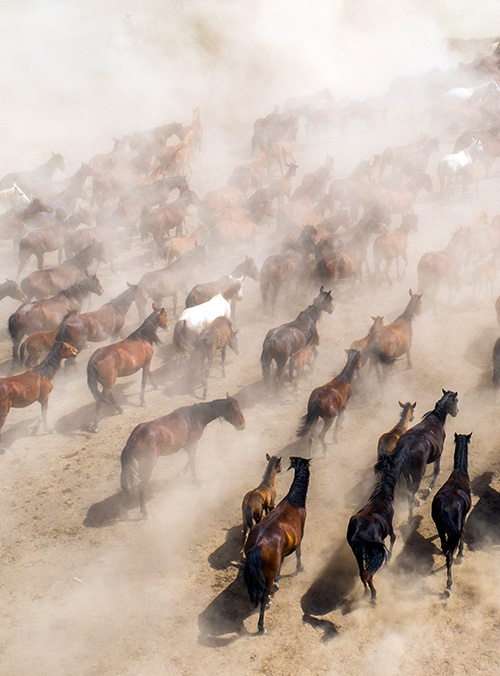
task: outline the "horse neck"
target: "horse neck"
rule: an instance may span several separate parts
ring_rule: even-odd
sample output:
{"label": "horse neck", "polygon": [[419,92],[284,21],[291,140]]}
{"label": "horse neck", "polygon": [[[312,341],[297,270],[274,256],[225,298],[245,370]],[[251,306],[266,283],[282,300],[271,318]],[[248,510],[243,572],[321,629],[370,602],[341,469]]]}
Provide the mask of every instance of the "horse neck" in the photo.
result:
{"label": "horse neck", "polygon": [[303,322],[307,324],[312,323],[313,326],[315,326],[320,316],[321,310],[312,304],[298,315],[295,321],[299,321]]}
{"label": "horse neck", "polygon": [[402,411],[399,422],[396,426],[396,429],[401,431],[404,432],[408,429],[408,427],[410,420],[410,408],[407,409]]}
{"label": "horse neck", "polygon": [[220,417],[224,417],[227,410],[227,399],[220,399],[210,402],[197,404],[191,407],[197,420],[204,426],[205,426],[214,420]]}
{"label": "horse neck", "polygon": [[128,288],[117,297],[111,300],[108,304],[113,305],[116,309],[124,314],[126,314],[130,308],[131,305],[134,300],[135,296],[135,289]]}
{"label": "horse neck", "polygon": [[231,302],[238,294],[240,292],[241,286],[239,286],[239,287],[235,285],[233,289],[231,287],[222,293],[222,297],[228,302]]}
{"label": "horse neck", "polygon": [[399,319],[403,319],[411,323],[411,322],[415,315],[416,305],[415,301],[411,298],[407,306],[404,311],[398,318]]}
{"label": "horse neck", "polygon": [[83,280],[83,281],[73,285],[61,293],[68,297],[72,297],[78,302],[79,302],[90,293],[90,290],[87,283],[87,279]]}
{"label": "horse neck", "polygon": [[87,247],[67,261],[74,265],[81,270],[85,270],[92,261],[94,257],[93,248],[92,244],[88,247]]}
{"label": "horse neck", "polygon": [[346,383],[350,383],[357,367],[356,361],[352,360],[348,360],[342,371],[334,380],[340,381]]}
{"label": "horse neck", "polygon": [[44,360],[32,370],[43,376],[52,379],[59,367],[62,360],[63,347],[63,343],[56,343]]}
{"label": "horse neck", "polygon": [[433,410],[429,415],[435,416],[440,422],[444,426],[447,416],[449,412],[447,403],[440,400],[436,404]]}
{"label": "horse neck", "polygon": [[137,329],[131,334],[128,337],[132,339],[140,339],[145,341],[152,345],[159,342],[157,335],[158,323],[158,319],[155,317],[147,317],[139,328]]}
{"label": "horse neck", "polygon": [[262,479],[262,484],[269,486],[274,486],[276,478],[277,473],[277,469],[276,465],[274,461],[269,461]]}
{"label": "horse neck", "polygon": [[395,485],[397,480],[396,478],[397,474],[394,469],[386,469],[383,474],[381,479],[375,487],[370,497],[370,502],[382,500],[387,500],[391,502],[394,500]]}
{"label": "horse neck", "polygon": [[454,455],[454,472],[463,475],[468,476],[468,442],[463,439],[459,439],[456,443]]}
{"label": "horse neck", "polygon": [[55,163],[55,157],[51,157],[44,165],[42,165],[37,173],[37,177],[42,180],[51,178],[54,173],[56,168]]}
{"label": "horse neck", "polygon": [[309,467],[304,466],[295,470],[294,478],[289,490],[285,498],[293,507],[304,508],[305,506],[310,474]]}
{"label": "horse neck", "polygon": [[246,261],[243,261],[243,262],[237,265],[230,274],[230,276],[234,278],[238,278],[242,276],[245,277],[246,275]]}

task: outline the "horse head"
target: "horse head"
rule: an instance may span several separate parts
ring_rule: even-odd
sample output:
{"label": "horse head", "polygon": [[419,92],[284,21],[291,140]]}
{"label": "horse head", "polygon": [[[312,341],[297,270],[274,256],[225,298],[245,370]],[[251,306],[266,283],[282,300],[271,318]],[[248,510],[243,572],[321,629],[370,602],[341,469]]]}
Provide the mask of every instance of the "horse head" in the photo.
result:
{"label": "horse head", "polygon": [[244,416],[240,406],[237,400],[226,392],[226,397],[227,409],[223,416],[226,421],[233,425],[236,429],[241,430],[245,429],[246,424]]}
{"label": "horse head", "polygon": [[326,311],[328,314],[332,314],[334,310],[333,300],[331,294],[331,290],[327,291],[324,290],[324,286],[321,286],[318,296],[314,300],[312,304],[320,310]]}
{"label": "horse head", "polygon": [[452,417],[456,417],[458,413],[458,392],[448,391],[442,389],[443,396],[440,401],[446,408],[446,412],[450,414]]}

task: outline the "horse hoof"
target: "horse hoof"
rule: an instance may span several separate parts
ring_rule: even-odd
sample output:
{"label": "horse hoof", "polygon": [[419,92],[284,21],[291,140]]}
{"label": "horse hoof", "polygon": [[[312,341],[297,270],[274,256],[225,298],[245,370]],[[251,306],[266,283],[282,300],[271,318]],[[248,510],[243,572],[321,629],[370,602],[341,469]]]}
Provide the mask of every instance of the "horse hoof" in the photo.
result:
{"label": "horse hoof", "polygon": [[149,513],[145,512],[147,513],[142,513],[142,520],[145,521],[149,520],[150,516]]}
{"label": "horse hoof", "polygon": [[258,627],[257,635],[264,635],[266,633],[266,629],[263,627]]}
{"label": "horse hoof", "polygon": [[305,569],[304,566],[300,565],[301,566],[297,566],[296,571],[297,573],[302,572],[304,572]]}
{"label": "horse hoof", "polygon": [[94,434],[98,432],[98,426],[96,425],[91,425],[89,428],[89,432]]}
{"label": "horse hoof", "polygon": [[451,593],[451,590],[448,588],[446,588],[443,593],[443,594],[445,598],[449,598]]}

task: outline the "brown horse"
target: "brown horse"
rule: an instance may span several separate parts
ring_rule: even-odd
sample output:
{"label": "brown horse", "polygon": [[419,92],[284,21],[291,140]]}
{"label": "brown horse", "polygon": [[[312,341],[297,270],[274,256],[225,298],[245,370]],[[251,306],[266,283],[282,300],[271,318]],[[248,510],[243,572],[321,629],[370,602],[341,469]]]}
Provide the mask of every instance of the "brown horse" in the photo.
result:
{"label": "brown horse", "polygon": [[[194,286],[186,297],[185,306],[187,308],[203,303],[209,300],[217,294],[222,292],[230,283],[236,279],[244,280],[247,276],[256,281],[259,281],[260,275],[253,258],[246,256],[243,262],[236,266],[232,272],[215,281]],[[232,313],[234,317],[234,307]]]}
{"label": "brown horse", "polygon": [[103,243],[93,241],[92,243],[75,256],[56,267],[43,270],[38,270],[33,272],[21,281],[21,286],[30,300],[34,297],[39,300],[44,299],[59,292],[80,281],[88,274],[87,271],[88,266],[95,260],[102,262],[107,262],[105,247]]}
{"label": "brown horse", "polygon": [[409,401],[404,404],[399,401],[398,403],[402,410],[398,423],[387,432],[381,435],[378,441],[377,450],[378,460],[380,460],[383,455],[392,454],[400,437],[408,430],[408,425],[414,418],[414,410],[416,406],[416,402],[412,404]]}
{"label": "brown horse", "polygon": [[[421,314],[421,300],[422,294],[413,294],[411,288],[409,291],[410,299],[403,313],[398,316],[396,320],[378,330],[366,348],[369,358],[373,360],[376,366],[392,366],[397,359],[406,354],[408,369],[412,368],[411,356],[410,354],[412,339],[412,321],[415,316]],[[383,374],[377,371],[380,379]]]}
{"label": "brown horse", "polygon": [[334,309],[331,293],[324,290],[322,286],[318,295],[311,304],[297,316],[295,320],[272,329],[266,334],[260,359],[264,383],[269,385],[270,381],[272,361],[276,363],[275,383],[279,388],[281,376],[287,361],[291,354],[303,347],[318,335],[316,326],[322,311],[332,314]]}
{"label": "brown horse", "polygon": [[11,407],[22,408],[31,405],[36,401],[40,401],[44,428],[48,432],[47,416],[48,399],[53,387],[53,379],[62,359],[76,356],[77,350],[66,343],[56,342],[47,356],[39,366],[16,375],[0,378],[0,436],[4,424]]}
{"label": "brown horse", "polygon": [[137,285],[127,284],[128,288],[118,296],[107,303],[97,310],[78,314],[74,314],[68,317],[61,327],[56,339],[74,345],[79,352],[85,347],[87,342],[102,342],[108,338],[115,339],[121,335],[126,316],[133,302],[136,303],[139,313],[143,315],[147,297],[144,291]]}
{"label": "brown horse", "polygon": [[458,547],[457,560],[461,560],[463,555],[465,527],[465,521],[472,504],[471,499],[471,489],[468,471],[468,447],[472,433],[468,435],[459,435],[455,434],[454,468],[449,478],[436,494],[432,502],[432,517],[437,529],[441,542],[441,548],[446,557],[447,577],[447,583],[444,595],[449,596],[451,591],[452,583],[452,577],[451,570],[454,553]]}
{"label": "brown horse", "polygon": [[[411,231],[417,232],[418,215],[414,214],[406,214],[402,220],[401,226],[394,231],[381,236],[376,239],[373,246],[375,283],[377,282],[380,272],[380,267],[383,259],[385,262],[384,274],[390,287],[392,282],[389,276],[389,270],[394,260],[396,261],[397,275],[397,280],[403,279],[408,265],[407,250],[407,240],[408,236]],[[400,256],[404,260],[405,266],[402,274],[400,274],[399,261]]]}
{"label": "brown horse", "polygon": [[[117,378],[131,375],[142,369],[140,405],[145,407],[145,389],[147,377],[151,379],[150,366],[154,350],[154,345],[160,342],[157,336],[158,328],[168,328],[168,322],[167,315],[164,308],[157,309],[153,303],[153,313],[146,318],[140,327],[133,332],[125,339],[113,344],[99,348],[91,355],[87,367],[87,382],[96,402],[95,420],[92,426],[92,431],[97,431],[99,411],[102,404],[108,402],[114,406],[119,414],[123,413],[122,407],[118,405],[111,391]],[[98,389],[98,384],[102,386],[102,391]]]}
{"label": "brown horse", "polygon": [[172,454],[184,448],[188,455],[188,465],[191,471],[193,481],[197,481],[195,464],[197,446],[207,424],[218,418],[223,418],[239,430],[245,429],[245,419],[239,404],[236,399],[227,394],[226,398],[179,408],[167,415],[154,420],[142,423],[135,427],[126,443],[121,455],[121,488],[126,493],[130,493],[133,487],[139,483],[139,499],[141,513],[144,519],[148,516],[145,503],[145,490],[159,456]]}
{"label": "brown horse", "polygon": [[361,354],[361,360],[360,365],[364,366],[368,358],[367,347],[376,334],[383,326],[384,316],[372,317],[373,323],[368,333],[364,338],[353,341],[350,347],[352,349],[358,350]]}
{"label": "brown horse", "polygon": [[[393,530],[393,521],[394,511],[393,504],[395,488],[397,479],[394,467],[394,457],[386,454],[375,466],[375,471],[382,476],[376,485],[367,503],[350,519],[347,532],[347,540],[354,554],[358,564],[360,577],[365,588],[365,595],[370,590],[372,603],[376,602],[376,590],[373,584],[373,576],[390,557],[396,537]],[[390,536],[390,551],[385,547],[384,540]]]}
{"label": "brown horse", "polygon": [[[48,353],[52,347],[60,328],[60,327],[47,331],[39,331],[30,333],[20,345],[19,349],[20,357],[20,362],[26,366],[26,368],[31,368],[39,364],[44,354]],[[76,314],[76,310],[71,310],[64,318],[62,323],[72,314]]]}
{"label": "brown horse", "polygon": [[281,463],[282,457],[272,456],[266,453],[267,466],[261,482],[256,488],[247,492],[244,497],[242,503],[243,539],[244,546],[248,535],[253,525],[259,523],[264,515],[268,514],[274,509],[276,496],[276,490],[275,486],[277,473],[280,473],[282,469]]}
{"label": "brown horse", "polygon": [[189,206],[199,204],[198,198],[193,191],[187,190],[180,195],[172,202],[159,207],[155,210],[149,212],[144,215],[141,221],[140,226],[141,235],[144,240],[149,233],[158,246],[165,236],[170,230],[175,229],[176,237],[181,237],[183,225]]}
{"label": "brown horse", "polygon": [[5,283],[0,284],[0,300],[6,297],[10,297],[16,300],[24,302],[27,300],[27,296],[21,288],[18,283],[13,280],[7,279]]}
{"label": "brown horse", "polygon": [[292,385],[292,390],[295,396],[297,396],[299,391],[298,382],[303,373],[305,366],[308,366],[312,374],[314,369],[314,365],[318,354],[317,347],[319,344],[319,335],[316,334],[306,346],[291,354],[289,361],[289,379]]}
{"label": "brown horse", "polygon": [[303,538],[306,515],[305,507],[310,473],[309,464],[311,460],[298,457],[290,457],[290,469],[294,467],[294,479],[287,494],[280,503],[251,530],[244,547],[245,561],[243,574],[251,602],[257,606],[260,602],[260,611],[258,625],[258,634],[264,634],[264,613],[275,582],[275,578],[279,578],[282,562],[285,557],[296,552],[297,572],[304,570],[301,563],[301,542]]}
{"label": "brown horse", "polygon": [[434,463],[433,477],[428,488],[429,495],[434,485],[440,470],[440,461],[443,450],[445,435],[445,422],[448,414],[455,418],[458,412],[458,393],[442,389],[443,395],[435,405],[434,409],[424,415],[422,421],[411,428],[400,437],[393,454],[396,460],[396,473],[406,484],[408,491],[409,513],[408,521],[413,520],[413,506],[419,504],[415,497],[425,473],[427,464]]}
{"label": "brown horse", "polygon": [[40,213],[50,213],[54,210],[50,206],[45,204],[38,199],[33,199],[24,209],[11,209],[0,216],[0,240],[8,239],[12,239],[15,247],[28,230],[27,224],[31,225],[34,220],[38,217]]}
{"label": "brown horse", "polygon": [[309,449],[312,457],[315,430],[319,417],[323,420],[324,424],[319,436],[323,449],[324,456],[327,449],[325,436],[336,418],[337,418],[334,435],[334,442],[338,441],[338,432],[341,428],[345,410],[352,393],[351,381],[356,370],[360,368],[360,351],[350,349],[345,351],[348,355],[346,364],[341,373],[330,381],[312,391],[308,401],[307,412],[302,418],[300,427],[297,431],[297,437],[303,437],[309,434]]}
{"label": "brown horse", "polygon": [[207,395],[208,379],[213,360],[217,351],[221,351],[221,362],[222,376],[225,377],[225,363],[227,348],[231,348],[238,356],[239,353],[237,335],[230,320],[226,317],[221,316],[216,318],[213,322],[203,329],[194,342],[194,350],[192,357],[193,361],[198,364],[199,368],[202,373],[203,397],[205,399]]}
{"label": "brown horse", "polygon": [[102,295],[103,289],[97,277],[93,275],[63,291],[51,298],[21,305],[16,312],[11,315],[8,320],[8,330],[13,343],[13,361],[17,361],[19,345],[24,335],[37,331],[43,331],[58,328],[70,310],[80,311],[82,299],[91,293]]}

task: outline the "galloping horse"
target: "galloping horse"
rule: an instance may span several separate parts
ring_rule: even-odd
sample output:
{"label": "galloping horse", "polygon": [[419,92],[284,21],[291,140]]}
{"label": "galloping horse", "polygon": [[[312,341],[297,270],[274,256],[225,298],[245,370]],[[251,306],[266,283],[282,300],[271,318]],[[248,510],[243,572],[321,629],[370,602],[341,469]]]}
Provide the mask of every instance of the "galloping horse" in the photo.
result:
{"label": "galloping horse", "polygon": [[459,435],[455,433],[454,468],[449,478],[436,494],[432,502],[432,517],[437,529],[441,542],[441,548],[446,557],[447,575],[446,596],[450,595],[452,583],[451,567],[455,550],[459,548],[457,559],[461,559],[463,555],[465,524],[466,517],[471,507],[471,491],[468,470],[468,447],[472,433],[468,435]]}
{"label": "galloping horse", "polygon": [[[99,348],[91,355],[87,367],[87,382],[96,402],[95,420],[92,426],[92,431],[97,431],[99,410],[103,403],[108,402],[114,406],[118,413],[123,413],[122,407],[118,405],[111,391],[117,378],[132,375],[142,368],[140,405],[145,406],[145,389],[147,377],[151,379],[150,366],[154,350],[153,345],[160,342],[157,333],[158,328],[168,328],[168,322],[167,315],[164,308],[157,309],[153,303],[153,311],[144,321],[141,326],[124,339],[113,344]],[[103,388],[99,391],[98,384]]]}
{"label": "galloping horse", "polygon": [[371,316],[373,323],[368,333],[364,338],[353,341],[350,347],[350,349],[358,350],[361,354],[360,366],[364,366],[368,358],[368,354],[367,347],[376,334],[384,325],[384,316],[379,316],[375,317]]}
{"label": "galloping horse", "polygon": [[197,481],[195,465],[197,445],[207,424],[218,418],[223,418],[239,430],[245,429],[245,418],[236,399],[227,394],[226,398],[179,408],[166,416],[142,423],[135,427],[126,443],[121,455],[121,486],[124,493],[129,493],[133,487],[139,483],[139,498],[141,514],[146,519],[148,515],[145,503],[145,490],[159,455],[172,454],[184,448],[187,453],[193,481]]}
{"label": "galloping horse", "polygon": [[[393,503],[396,480],[396,475],[394,467],[394,457],[390,455],[384,455],[375,466],[375,471],[382,476],[376,485],[367,503],[350,519],[347,532],[347,540],[354,554],[358,564],[360,577],[365,589],[365,595],[371,590],[371,601],[376,602],[376,590],[373,583],[373,576],[390,557],[396,537],[394,533],[392,524],[394,513]],[[390,550],[385,546],[384,541],[389,535],[390,539]]]}
{"label": "galloping horse", "polygon": [[243,537],[243,546],[245,544],[248,534],[253,526],[261,521],[263,516],[267,515],[274,509],[276,496],[276,490],[275,486],[277,473],[280,473],[282,469],[281,463],[282,457],[272,456],[266,453],[267,466],[261,482],[256,488],[247,492],[244,497],[242,503]]}
{"label": "galloping horse", "polygon": [[470,228],[461,227],[454,233],[447,246],[443,250],[424,253],[417,264],[418,286],[419,292],[429,292],[435,309],[437,291],[440,284],[443,280],[447,280],[450,300],[453,292],[460,282],[460,271],[464,264],[465,258],[470,251],[470,246],[477,238],[477,233],[472,236]]}
{"label": "galloping horse", "polygon": [[[382,365],[391,366],[400,357],[406,354],[408,369],[412,368],[411,356],[410,352],[412,340],[412,321],[415,316],[421,314],[421,300],[422,294],[413,294],[411,289],[409,290],[410,300],[407,306],[402,314],[393,322],[384,326],[378,330],[366,348],[369,358],[374,360],[375,365]],[[382,374],[378,373],[380,380]]]}
{"label": "galloping horse", "polygon": [[409,516],[409,521],[413,520],[413,504],[419,504],[415,497],[425,472],[427,464],[434,463],[434,474],[428,489],[430,494],[440,470],[440,460],[443,449],[445,434],[444,426],[448,413],[454,418],[458,412],[458,393],[442,389],[443,395],[432,410],[424,415],[422,420],[400,437],[393,454],[396,459],[396,468],[397,476],[403,478],[408,488]]}
{"label": "galloping horse", "polygon": [[408,401],[404,405],[400,400],[398,403],[402,410],[398,423],[387,432],[381,435],[378,441],[377,448],[377,453],[379,461],[384,455],[392,454],[400,437],[408,430],[408,425],[414,418],[414,410],[416,406],[416,402],[412,404]]}
{"label": "galloping horse", "polygon": [[301,542],[303,538],[306,515],[305,507],[310,473],[309,464],[311,460],[298,457],[290,457],[290,469],[294,468],[294,479],[287,494],[280,503],[251,530],[244,547],[245,558],[244,571],[244,580],[252,603],[257,606],[260,602],[260,611],[258,625],[258,634],[264,634],[264,614],[276,577],[279,578],[282,560],[295,551],[298,571],[304,570],[301,563]]}
{"label": "galloping horse", "polygon": [[199,369],[202,373],[203,396],[204,400],[207,396],[208,378],[215,354],[219,349],[221,352],[221,362],[222,376],[225,377],[225,363],[227,348],[229,347],[238,355],[239,353],[237,335],[237,331],[233,329],[231,322],[226,316],[217,318],[201,331],[195,341],[194,346],[193,359],[198,362]]}
{"label": "galloping horse", "polygon": [[18,351],[19,345],[24,335],[37,331],[45,331],[58,328],[71,310],[80,311],[82,299],[91,293],[102,295],[103,289],[96,275],[92,275],[63,291],[51,298],[21,305],[16,312],[11,315],[8,320],[8,330],[13,343],[13,361],[18,361]]}
{"label": "galloping horse", "polygon": [[52,349],[42,363],[34,368],[13,376],[4,377],[0,378],[0,436],[4,424],[11,407],[18,408],[27,407],[36,401],[40,401],[44,428],[48,432],[47,415],[48,399],[53,387],[53,379],[62,359],[76,356],[78,350],[65,343],[55,342]]}
{"label": "galloping horse", "polygon": [[331,292],[324,291],[323,285],[318,295],[311,304],[297,316],[295,320],[268,331],[263,343],[263,347],[260,359],[264,383],[269,384],[272,360],[276,363],[275,383],[279,386],[281,376],[290,355],[303,347],[317,335],[316,325],[323,310],[332,315],[334,309]]}
{"label": "galloping horse", "polygon": [[348,355],[346,364],[341,373],[333,379],[325,384],[314,389],[311,393],[308,401],[307,412],[303,417],[297,433],[297,437],[303,437],[309,434],[309,449],[312,457],[315,430],[319,417],[323,420],[324,424],[319,436],[325,456],[327,448],[325,438],[326,434],[337,417],[333,440],[338,441],[337,435],[342,425],[343,416],[348,402],[352,393],[351,381],[356,370],[361,367],[359,350],[350,349],[345,351]]}
{"label": "galloping horse", "polygon": [[[411,231],[417,232],[418,215],[412,214],[406,214],[402,220],[401,226],[394,231],[381,236],[376,239],[373,246],[375,283],[377,283],[382,260],[385,260],[385,265],[384,274],[390,286],[392,286],[392,282],[389,276],[389,270],[394,260],[396,261],[397,275],[397,280],[403,279],[408,265],[407,250],[407,240],[408,236]],[[400,256],[404,260],[405,266],[402,274],[400,274],[399,261]]]}

